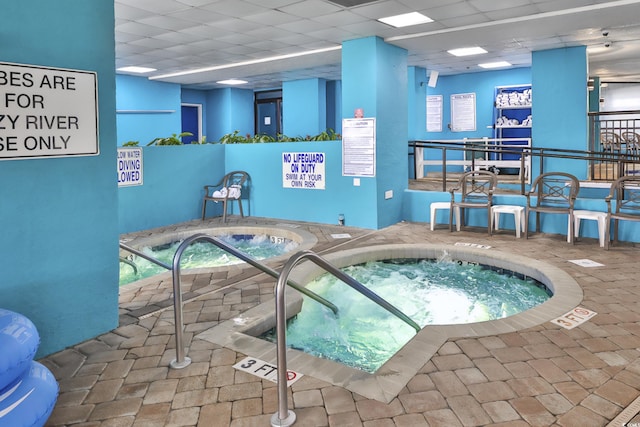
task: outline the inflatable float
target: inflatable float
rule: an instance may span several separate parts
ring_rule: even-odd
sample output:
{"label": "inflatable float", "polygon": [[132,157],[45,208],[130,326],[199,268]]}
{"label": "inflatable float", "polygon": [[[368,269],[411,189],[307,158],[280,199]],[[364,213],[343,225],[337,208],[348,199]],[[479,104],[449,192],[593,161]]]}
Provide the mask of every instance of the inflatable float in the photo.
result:
{"label": "inflatable float", "polygon": [[51,414],[57,399],[59,389],[55,377],[45,366],[33,360],[40,341],[38,332],[32,322],[27,318],[17,313],[6,310],[0,308],[0,427],[39,427],[43,426]]}

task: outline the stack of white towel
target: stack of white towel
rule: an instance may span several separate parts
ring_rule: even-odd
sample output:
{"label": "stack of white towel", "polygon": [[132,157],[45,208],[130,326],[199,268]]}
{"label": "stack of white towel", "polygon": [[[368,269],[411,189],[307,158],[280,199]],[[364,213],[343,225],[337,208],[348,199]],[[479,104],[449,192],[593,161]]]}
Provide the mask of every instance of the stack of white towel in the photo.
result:
{"label": "stack of white towel", "polygon": [[236,184],[229,187],[230,188],[223,187],[219,190],[213,191],[212,197],[217,198],[224,198],[239,199],[241,195],[241,186]]}
{"label": "stack of white towel", "polygon": [[514,91],[508,92],[502,92],[497,94],[496,101],[496,107],[501,108],[511,107],[518,106],[530,106],[532,102],[532,93],[531,89],[526,89],[521,92]]}

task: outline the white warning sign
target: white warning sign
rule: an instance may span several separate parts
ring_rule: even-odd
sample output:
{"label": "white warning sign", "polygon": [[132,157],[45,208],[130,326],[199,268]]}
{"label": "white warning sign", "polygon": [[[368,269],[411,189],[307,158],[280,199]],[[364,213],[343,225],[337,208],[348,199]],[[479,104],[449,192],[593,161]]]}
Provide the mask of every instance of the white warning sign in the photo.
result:
{"label": "white warning sign", "polygon": [[63,157],[77,155],[99,155],[98,130],[97,76],[96,72],[50,68],[28,65],[4,63],[0,62],[0,159],[10,159],[52,157]]}
{"label": "white warning sign", "polygon": [[282,174],[283,172],[283,188],[316,189],[325,190],[325,154],[314,152],[305,152],[301,153],[283,153]]}
{"label": "white warning sign", "polygon": [[[237,363],[233,366],[234,368],[248,373],[272,382],[277,383],[277,366],[252,357],[246,357],[246,358]],[[287,387],[289,387],[303,376],[302,374],[288,370],[287,373]]]}
{"label": "white warning sign", "polygon": [[117,168],[118,186],[134,186],[143,184],[143,163],[142,148],[137,147],[135,148],[119,148],[117,152],[118,157],[117,162]]}

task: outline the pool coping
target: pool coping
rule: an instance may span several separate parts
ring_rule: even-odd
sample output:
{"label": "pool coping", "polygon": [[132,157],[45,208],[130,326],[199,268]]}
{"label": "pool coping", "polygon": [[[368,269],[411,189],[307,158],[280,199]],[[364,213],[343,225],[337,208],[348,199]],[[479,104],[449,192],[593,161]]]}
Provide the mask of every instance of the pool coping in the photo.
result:
{"label": "pool coping", "polygon": [[[478,337],[514,332],[539,325],[559,317],[578,306],[583,298],[583,291],[575,280],[567,273],[559,268],[543,262],[523,256],[510,254],[491,249],[480,249],[461,246],[434,244],[393,244],[357,248],[332,253],[322,257],[338,268],[378,259],[411,258],[438,259],[446,253],[451,259],[494,266],[529,276],[546,285],[553,293],[553,297],[538,306],[526,311],[503,319],[460,325],[440,325],[426,326],[373,374],[349,367],[327,359],[321,359],[293,349],[287,349],[287,368],[347,389],[365,397],[388,403],[395,398],[406,385],[440,348],[448,340],[453,338]],[[261,304],[196,336],[196,337],[271,363],[276,363],[276,345],[255,337],[275,325],[275,306],[272,300]],[[325,271],[311,262],[303,262],[291,273],[290,278],[298,283],[307,283]],[[302,296],[297,291],[287,288],[286,293],[287,315],[291,316],[299,311],[302,304]]]}
{"label": "pool coping", "polygon": [[[136,249],[147,246],[158,246],[173,241],[185,239],[196,234],[202,233],[213,237],[225,234],[260,234],[273,235],[274,230],[278,231],[278,237],[283,237],[298,243],[298,247],[293,250],[278,256],[265,259],[258,261],[266,265],[278,264],[289,258],[292,254],[300,250],[311,249],[317,244],[318,238],[307,230],[283,226],[231,225],[233,226],[215,226],[201,227],[182,230],[175,230],[149,235],[134,237],[120,241]],[[134,290],[150,284],[165,280],[172,280],[172,271],[165,271],[152,276],[148,277],[120,286],[120,291],[124,292]],[[246,267],[247,263],[242,262],[222,266],[185,269],[181,270],[182,274],[198,274],[213,273],[226,270]],[[131,254],[125,250],[120,249],[120,256]]]}

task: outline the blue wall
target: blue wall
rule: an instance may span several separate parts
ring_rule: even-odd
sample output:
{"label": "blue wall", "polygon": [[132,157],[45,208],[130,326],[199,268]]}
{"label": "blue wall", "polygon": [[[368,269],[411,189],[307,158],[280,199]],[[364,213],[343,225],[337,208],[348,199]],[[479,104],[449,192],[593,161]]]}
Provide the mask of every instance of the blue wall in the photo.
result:
{"label": "blue wall", "polygon": [[138,141],[140,146],[144,146],[157,137],[165,137],[181,133],[181,118],[180,85],[149,80],[145,77],[139,77],[124,75],[116,75],[117,138],[118,146],[130,141]]}
{"label": "blue wall", "polygon": [[326,80],[322,79],[314,78],[310,79],[283,82],[283,134],[292,137],[300,136],[305,137],[308,135],[313,136],[325,131],[327,127],[327,89]]}
{"label": "blue wall", "polygon": [[[588,145],[588,120],[587,116],[588,106],[587,80],[588,76],[586,46],[532,52],[533,100],[532,110],[533,122],[532,136],[535,147],[556,148],[575,150],[586,150]],[[571,162],[564,159],[546,159],[544,167],[545,171],[562,171],[570,173],[581,179],[587,179],[587,170],[585,162]],[[532,166],[534,171],[539,169],[535,160]]]}
{"label": "blue wall", "polygon": [[[337,223],[338,215],[344,213],[347,225],[369,228],[376,228],[376,212],[370,208],[371,200],[369,195],[374,184],[373,180],[363,180],[360,187],[353,187],[351,177],[343,177],[341,173],[342,164],[341,141],[326,142],[278,143],[272,144],[239,144],[225,146],[226,171],[239,169],[247,171],[251,177],[251,190],[250,213],[254,216],[326,223]],[[325,190],[283,188],[282,154],[287,152],[319,152],[325,154]]]}
{"label": "blue wall", "polygon": [[[218,183],[225,172],[224,144],[195,144],[180,146],[156,146],[143,148],[143,185],[119,188],[119,232],[124,233],[153,228],[200,218],[205,185]],[[213,203],[207,207],[209,215],[221,215],[222,210]]]}
{"label": "blue wall", "polygon": [[34,322],[41,336],[38,357],[48,354],[116,328],[118,321],[118,212],[116,166],[116,126],[114,34],[114,4],[112,0],[60,0],[53,2],[46,0],[24,0],[17,2],[2,2],[2,40],[0,61],[94,71],[98,77],[99,123],[100,156],[4,161],[0,163],[0,180],[5,184],[0,187],[0,221],[3,225],[0,263],[3,276],[0,282],[0,307],[22,313]]}
{"label": "blue wall", "polygon": [[208,107],[204,120],[206,124],[208,141],[217,141],[224,135],[238,130],[240,135],[254,134],[254,105],[253,91],[244,89],[231,88],[209,90],[207,93],[206,100]]}

